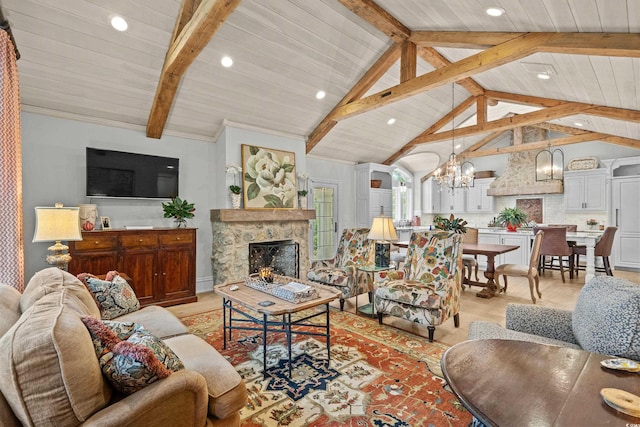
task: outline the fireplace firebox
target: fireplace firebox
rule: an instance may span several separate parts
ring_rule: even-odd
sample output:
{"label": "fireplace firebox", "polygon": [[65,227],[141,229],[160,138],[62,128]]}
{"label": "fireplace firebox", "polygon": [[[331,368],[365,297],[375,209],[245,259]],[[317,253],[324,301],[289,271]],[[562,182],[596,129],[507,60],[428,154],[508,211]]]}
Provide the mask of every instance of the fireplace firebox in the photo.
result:
{"label": "fireplace firebox", "polygon": [[249,243],[249,274],[258,273],[260,268],[265,267],[271,267],[275,274],[299,278],[299,244],[291,240],[283,240],[281,241],[273,241],[254,243]]}

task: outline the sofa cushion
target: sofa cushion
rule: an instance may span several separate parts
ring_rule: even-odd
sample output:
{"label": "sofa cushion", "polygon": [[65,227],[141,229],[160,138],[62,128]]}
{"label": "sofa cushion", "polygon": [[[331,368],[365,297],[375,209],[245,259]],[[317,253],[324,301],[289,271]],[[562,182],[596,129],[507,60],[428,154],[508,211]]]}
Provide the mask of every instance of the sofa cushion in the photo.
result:
{"label": "sofa cushion", "polygon": [[42,296],[25,311],[15,325],[0,340],[0,364],[3,368],[3,373],[0,377],[0,389],[18,419],[25,425],[77,425],[108,404],[111,396],[111,389],[104,379],[96,358],[90,335],[80,319],[81,315],[96,314],[97,308],[89,310],[85,301],[81,300],[73,289],[63,287],[56,292]]}
{"label": "sofa cushion", "polygon": [[102,280],[94,276],[88,275],[84,275],[84,280],[79,276],[79,277],[86,285],[89,290],[92,294],[100,310],[102,319],[109,320],[128,313],[134,312],[140,309],[140,304],[133,290],[126,280],[119,275],[115,275],[111,280]]}
{"label": "sofa cushion", "polygon": [[27,285],[22,295],[20,305],[23,313],[41,298],[46,295],[56,292],[62,289],[67,289],[69,293],[73,293],[85,306],[89,312],[87,314],[99,317],[100,312],[91,294],[84,284],[73,275],[56,267],[52,267],[37,272],[31,279]]}
{"label": "sofa cushion", "polygon": [[578,297],[571,322],[576,339],[583,349],[594,352],[628,358],[635,360],[640,360],[640,285],[634,283],[624,279],[607,276],[596,276],[585,285]]}
{"label": "sofa cushion", "polygon": [[21,295],[18,290],[8,285],[0,284],[0,337],[4,335],[17,321],[21,315],[20,302]]}
{"label": "sofa cushion", "polygon": [[90,316],[83,316],[82,320],[90,332],[102,371],[106,377],[117,390],[126,394],[131,394],[162,378],[166,378],[174,371],[184,369],[184,365],[171,349],[158,338],[149,333],[139,325],[128,323],[120,326],[117,322],[103,322]]}
{"label": "sofa cushion", "polygon": [[165,341],[184,363],[186,369],[194,370],[206,378],[209,397],[209,414],[221,419],[227,418],[244,407],[247,401],[247,392],[245,384],[241,377],[231,364],[210,345],[198,337],[189,334],[170,338]]}
{"label": "sofa cushion", "polygon": [[163,339],[169,337],[188,333],[188,329],[175,315],[165,308],[158,306],[147,306],[138,311],[126,314],[115,319],[119,322],[133,322],[141,325],[152,334]]}

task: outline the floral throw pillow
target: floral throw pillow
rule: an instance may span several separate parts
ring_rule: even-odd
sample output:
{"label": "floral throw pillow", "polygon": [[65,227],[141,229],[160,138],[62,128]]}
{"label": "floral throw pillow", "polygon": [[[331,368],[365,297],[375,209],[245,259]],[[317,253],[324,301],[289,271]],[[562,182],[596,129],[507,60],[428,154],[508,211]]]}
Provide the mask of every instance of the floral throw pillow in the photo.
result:
{"label": "floral throw pillow", "polygon": [[125,314],[139,310],[140,305],[135,293],[127,281],[116,272],[112,271],[107,274],[106,280],[102,280],[88,273],[83,273],[77,276],[87,287],[92,294],[100,310],[102,319],[110,320]]}
{"label": "floral throw pillow", "polygon": [[130,322],[124,323],[107,321],[103,322],[90,316],[83,316],[82,320],[91,335],[102,372],[116,390],[126,394],[131,394],[162,378],[166,378],[173,372],[184,369],[183,363],[173,351],[162,341],[140,326]]}

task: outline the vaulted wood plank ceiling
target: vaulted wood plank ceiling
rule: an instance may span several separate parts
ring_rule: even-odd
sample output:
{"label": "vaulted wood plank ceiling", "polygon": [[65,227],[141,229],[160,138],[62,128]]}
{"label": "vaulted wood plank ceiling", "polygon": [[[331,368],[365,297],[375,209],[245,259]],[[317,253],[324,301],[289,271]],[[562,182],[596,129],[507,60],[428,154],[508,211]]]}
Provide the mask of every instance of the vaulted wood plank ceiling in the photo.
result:
{"label": "vaulted wood plank ceiling", "polygon": [[[309,155],[355,162],[370,161],[392,163],[417,152],[432,152],[444,160],[451,149],[452,121],[456,124],[455,137],[468,157],[506,153],[505,148],[487,148],[495,138],[522,124],[545,126],[559,134],[555,145],[597,140],[640,149],[640,3],[636,0],[559,0],[540,2],[521,0],[501,2],[507,13],[498,19],[484,15],[485,3],[478,0],[402,0],[314,0],[227,1],[219,0],[114,0],[107,5],[99,0],[58,0],[55,5],[43,0],[1,0],[22,54],[19,66],[24,110],[138,128],[156,137],[163,133],[207,140],[217,135],[224,119],[306,138]],[[106,23],[112,14],[124,15],[130,22],[130,31],[114,34]],[[542,82],[526,70],[528,65],[550,64],[554,73],[550,81]],[[219,58],[225,54],[233,56],[236,65],[228,70],[219,66]],[[321,88],[328,94],[321,102],[312,97]],[[393,126],[385,124],[389,117],[397,118]],[[577,120],[585,123],[581,129],[573,126]],[[452,100],[450,83],[456,81]]]}

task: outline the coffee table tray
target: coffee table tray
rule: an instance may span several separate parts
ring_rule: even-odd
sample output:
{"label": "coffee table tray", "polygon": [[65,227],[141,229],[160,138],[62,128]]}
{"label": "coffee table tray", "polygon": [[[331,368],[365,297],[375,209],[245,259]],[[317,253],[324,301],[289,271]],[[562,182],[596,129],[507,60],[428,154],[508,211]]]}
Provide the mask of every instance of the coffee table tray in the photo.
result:
{"label": "coffee table tray", "polygon": [[[245,279],[245,285],[249,287],[287,301],[294,303],[298,303],[319,298],[319,294],[314,287],[300,283],[294,282],[283,276],[279,276],[275,275],[273,282],[269,283],[262,279],[257,275],[251,275]],[[295,289],[297,288],[305,288],[303,289]]]}

